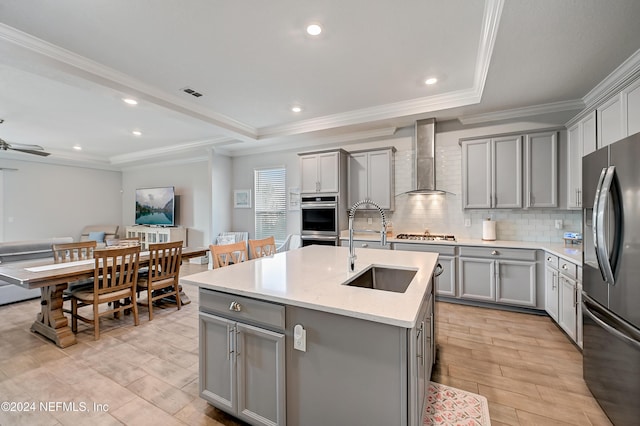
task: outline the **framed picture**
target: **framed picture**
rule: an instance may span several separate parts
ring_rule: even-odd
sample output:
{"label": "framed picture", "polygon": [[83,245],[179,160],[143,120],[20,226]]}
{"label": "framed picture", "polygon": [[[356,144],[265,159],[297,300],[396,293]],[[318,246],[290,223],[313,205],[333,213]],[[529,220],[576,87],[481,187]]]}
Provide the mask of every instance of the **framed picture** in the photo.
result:
{"label": "framed picture", "polygon": [[300,189],[298,188],[289,188],[288,197],[288,210],[292,211],[299,210],[300,210]]}
{"label": "framed picture", "polygon": [[234,190],[234,208],[251,208],[251,190]]}

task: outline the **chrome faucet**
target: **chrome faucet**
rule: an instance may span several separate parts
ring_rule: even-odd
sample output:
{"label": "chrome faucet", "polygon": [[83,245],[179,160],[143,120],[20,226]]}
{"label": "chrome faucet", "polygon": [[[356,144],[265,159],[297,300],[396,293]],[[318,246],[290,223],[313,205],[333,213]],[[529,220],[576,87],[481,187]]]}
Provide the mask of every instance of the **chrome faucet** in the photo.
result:
{"label": "chrome faucet", "polygon": [[382,227],[380,232],[381,236],[381,245],[385,246],[387,242],[386,237],[386,225],[387,227],[386,218],[383,209],[377,204],[371,200],[365,199],[357,202],[352,206],[349,212],[349,271],[353,272],[355,268],[355,260],[357,257],[355,253],[353,237],[354,232],[353,225],[354,218],[356,210],[363,204],[369,204],[375,206],[378,210],[382,219]]}

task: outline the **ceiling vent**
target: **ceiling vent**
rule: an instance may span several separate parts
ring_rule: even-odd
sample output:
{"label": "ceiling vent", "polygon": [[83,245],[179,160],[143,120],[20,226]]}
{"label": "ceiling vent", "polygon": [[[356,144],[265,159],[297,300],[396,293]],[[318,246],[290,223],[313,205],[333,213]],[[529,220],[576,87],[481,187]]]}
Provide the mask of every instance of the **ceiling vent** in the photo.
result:
{"label": "ceiling vent", "polygon": [[195,90],[189,87],[184,87],[186,88],[180,89],[184,92],[198,98],[202,96],[203,96],[203,94],[198,92]]}

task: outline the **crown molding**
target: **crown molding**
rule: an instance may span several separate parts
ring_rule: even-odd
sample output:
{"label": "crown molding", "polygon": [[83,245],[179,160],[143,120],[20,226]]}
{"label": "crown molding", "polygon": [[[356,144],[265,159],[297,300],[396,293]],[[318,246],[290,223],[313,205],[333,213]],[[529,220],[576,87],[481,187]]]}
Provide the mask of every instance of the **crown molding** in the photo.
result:
{"label": "crown molding", "polygon": [[593,108],[612,95],[618,92],[632,81],[640,76],[640,49],[635,52],[621,64],[603,80],[584,96],[583,99],[585,105],[585,109],[589,109]]}
{"label": "crown molding", "polygon": [[486,0],[482,24],[481,35],[478,50],[473,84],[479,98],[481,98],[484,89],[494,47],[497,37],[499,24],[504,4],[504,0]]}
{"label": "crown molding", "polygon": [[155,168],[168,166],[172,166],[205,162],[208,162],[209,160],[208,156],[199,155],[197,156],[192,156],[183,158],[160,161],[155,161],[151,163],[139,164],[132,165],[123,167],[119,170],[126,171],[141,170],[151,168]]}
{"label": "crown molding", "polygon": [[572,100],[524,107],[467,116],[457,118],[463,125],[476,124],[497,121],[515,119],[551,113],[574,110],[579,110],[585,107],[582,100]]}
{"label": "crown molding", "polygon": [[126,154],[114,156],[109,159],[110,163],[115,165],[135,162],[163,156],[187,152],[193,150],[212,147],[220,144],[222,145],[234,141],[234,138],[224,137],[217,138],[201,140],[165,147],[148,150],[138,151]]}
{"label": "crown molding", "polygon": [[127,95],[135,96],[146,101],[212,124],[220,128],[228,135],[245,139],[254,140],[258,137],[255,128],[224,115],[185,101],[180,97],[167,93],[130,76],[40,39],[9,26],[0,23],[0,39],[27,50],[37,55],[38,59],[42,62],[57,69],[82,78],[99,85],[113,89]]}

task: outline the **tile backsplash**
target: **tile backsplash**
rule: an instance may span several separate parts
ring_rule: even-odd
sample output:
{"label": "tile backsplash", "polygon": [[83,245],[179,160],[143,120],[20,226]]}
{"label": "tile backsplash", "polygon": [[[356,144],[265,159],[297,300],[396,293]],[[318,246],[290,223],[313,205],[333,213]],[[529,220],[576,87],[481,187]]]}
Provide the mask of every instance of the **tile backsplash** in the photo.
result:
{"label": "tile backsplash", "polygon": [[[462,205],[461,166],[461,148],[454,138],[440,138],[436,144],[436,188],[448,192],[444,195],[409,195],[404,192],[413,189],[414,164],[413,151],[410,146],[399,148],[395,155],[395,167],[396,207],[394,212],[389,212],[387,219],[393,223],[393,233],[421,233],[427,229],[432,233],[444,233],[453,234],[458,238],[482,239],[482,221],[487,218],[496,221],[496,237],[501,240],[513,240],[561,243],[565,231],[581,232],[581,212],[568,210],[530,209],[507,210],[503,209],[481,210],[463,210]],[[379,221],[378,214],[369,212],[357,212],[355,223],[356,229],[377,229]],[[562,229],[556,229],[555,225],[558,220],[562,221]],[[367,223],[367,218],[372,218],[373,225]]]}

